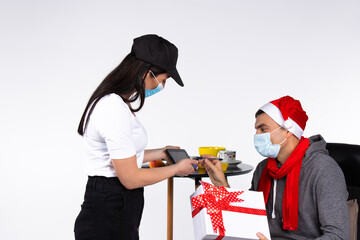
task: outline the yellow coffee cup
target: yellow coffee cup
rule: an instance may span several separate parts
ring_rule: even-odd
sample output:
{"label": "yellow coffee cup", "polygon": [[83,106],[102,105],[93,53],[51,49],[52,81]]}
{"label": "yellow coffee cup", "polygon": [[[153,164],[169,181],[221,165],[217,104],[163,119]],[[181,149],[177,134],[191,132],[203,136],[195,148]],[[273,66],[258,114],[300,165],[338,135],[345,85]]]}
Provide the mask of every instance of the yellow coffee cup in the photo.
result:
{"label": "yellow coffee cup", "polygon": [[222,169],[224,173],[225,173],[227,169],[229,164],[227,163],[221,163]]}
{"label": "yellow coffee cup", "polygon": [[217,157],[218,152],[222,150],[226,150],[226,148],[222,147],[199,147],[199,152],[200,156],[205,154],[206,155],[211,155],[215,157]]}

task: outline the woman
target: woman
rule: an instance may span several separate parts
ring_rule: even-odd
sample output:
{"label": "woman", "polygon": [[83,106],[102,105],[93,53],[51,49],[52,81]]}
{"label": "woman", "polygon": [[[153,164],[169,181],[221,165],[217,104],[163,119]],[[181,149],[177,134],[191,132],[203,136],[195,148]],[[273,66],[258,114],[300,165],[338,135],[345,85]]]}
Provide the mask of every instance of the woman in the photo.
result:
{"label": "woman", "polygon": [[[105,78],[92,95],[84,111],[79,125],[78,132],[84,139],[87,153],[86,164],[85,163],[88,179],[84,200],[79,214],[75,222],[75,238],[78,240],[138,239],[138,229],[140,222],[144,203],[143,196],[143,186],[156,183],[175,175],[186,176],[194,171],[192,164],[197,164],[195,160],[185,159],[176,164],[160,168],[148,169],[141,169],[142,163],[154,160],[163,159],[168,160],[164,149],[177,147],[168,146],[160,149],[145,150],[147,143],[146,131],[135,114],[143,107],[146,98],[160,91],[164,88],[167,78],[171,77],[182,87],[183,83],[176,69],[177,55],[177,48],[171,43],[156,35],[147,35],[134,39],[131,53]],[[141,104],[136,109],[132,108],[131,103],[139,99]]]}

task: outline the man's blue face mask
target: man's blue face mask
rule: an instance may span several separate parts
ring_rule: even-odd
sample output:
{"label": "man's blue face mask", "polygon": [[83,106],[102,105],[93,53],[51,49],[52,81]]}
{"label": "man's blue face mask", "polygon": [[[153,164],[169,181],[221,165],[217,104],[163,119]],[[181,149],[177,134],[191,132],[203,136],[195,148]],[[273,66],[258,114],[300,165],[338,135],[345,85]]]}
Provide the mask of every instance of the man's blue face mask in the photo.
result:
{"label": "man's blue face mask", "polygon": [[274,130],[270,133],[255,134],[254,137],[254,144],[256,149],[262,156],[272,158],[276,158],[280,150],[281,144],[285,142],[287,138],[286,138],[279,144],[272,144],[270,136],[271,136],[271,134],[281,128],[280,126],[279,128],[278,128]]}
{"label": "man's blue face mask", "polygon": [[159,82],[153,72],[150,69],[150,71],[152,75],[158,83],[158,86],[154,89],[148,90],[150,89],[145,89],[145,98],[146,98],[155,94],[159,92],[164,88],[162,83]]}

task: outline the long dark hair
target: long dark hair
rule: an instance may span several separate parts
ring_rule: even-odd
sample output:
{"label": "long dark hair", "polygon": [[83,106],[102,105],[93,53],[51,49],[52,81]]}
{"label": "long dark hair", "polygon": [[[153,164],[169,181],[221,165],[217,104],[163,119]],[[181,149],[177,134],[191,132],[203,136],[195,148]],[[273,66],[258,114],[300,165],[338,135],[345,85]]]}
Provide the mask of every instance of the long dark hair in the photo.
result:
{"label": "long dark hair", "polygon": [[[99,100],[103,97],[109,94],[114,93],[118,95],[122,98],[124,102],[129,103],[133,102],[140,98],[140,103],[138,108],[134,109],[130,107],[131,112],[137,112],[143,107],[145,100],[145,78],[148,70],[151,70],[154,74],[156,76],[162,73],[165,73],[166,71],[137,59],[130,53],[123,60],[114,70],[110,72],[107,76],[101,83],[94,92],[90,98],[82,115],[77,131],[82,137],[86,129],[90,116]],[[131,91],[136,90],[134,95],[127,99],[123,98],[120,94],[127,94],[133,92]]]}

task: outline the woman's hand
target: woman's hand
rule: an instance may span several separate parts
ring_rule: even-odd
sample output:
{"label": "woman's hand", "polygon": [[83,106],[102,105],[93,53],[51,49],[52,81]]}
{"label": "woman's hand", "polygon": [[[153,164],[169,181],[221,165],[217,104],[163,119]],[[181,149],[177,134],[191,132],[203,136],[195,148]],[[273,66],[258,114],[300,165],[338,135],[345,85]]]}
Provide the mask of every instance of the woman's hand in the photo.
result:
{"label": "woman's hand", "polygon": [[142,187],[156,183],[164,180],[175,175],[180,176],[186,176],[194,172],[192,164],[196,165],[198,161],[191,159],[184,159],[180,161],[176,164],[170,166],[155,168],[138,168],[136,159],[136,155],[132,156],[132,157],[124,159],[112,159],[112,163],[116,171],[118,177],[121,183],[128,189],[134,189]]}
{"label": "woman's hand", "polygon": [[259,232],[256,234],[259,239],[260,240],[269,240],[261,233]]}
{"label": "woman's hand", "polygon": [[167,149],[180,149],[180,147],[176,146],[166,146],[166,147],[155,149],[146,149],[144,153],[144,158],[143,163],[156,160],[161,160],[163,159],[169,162],[168,160],[169,160],[168,156],[165,151]]}
{"label": "woman's hand", "polygon": [[211,180],[211,181],[214,185],[219,187],[220,186],[229,187],[229,186],[226,179],[222,169],[221,162],[218,160],[212,160],[206,159],[207,157],[210,158],[214,158],[214,156],[208,155],[201,155],[201,157],[206,158],[198,163],[201,164],[205,167],[205,168]]}
{"label": "woman's hand", "polygon": [[186,176],[194,172],[195,171],[193,165],[197,166],[198,162],[197,160],[189,159],[184,159],[175,164],[177,168],[176,173],[177,176]]}
{"label": "woman's hand", "polygon": [[166,155],[166,149],[180,149],[180,147],[178,146],[173,146],[169,145],[171,146],[167,146],[163,148],[162,149],[163,156],[162,159],[166,160],[167,163],[171,163],[171,161],[169,161],[169,157],[167,153]]}

